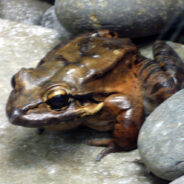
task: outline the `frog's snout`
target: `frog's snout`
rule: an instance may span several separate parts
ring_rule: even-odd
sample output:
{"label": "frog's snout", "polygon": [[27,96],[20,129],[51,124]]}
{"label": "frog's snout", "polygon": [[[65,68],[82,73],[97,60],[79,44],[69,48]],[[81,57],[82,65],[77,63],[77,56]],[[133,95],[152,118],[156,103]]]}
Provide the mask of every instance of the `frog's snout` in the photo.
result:
{"label": "frog's snout", "polygon": [[9,120],[12,124],[19,125],[21,124],[20,118],[22,113],[21,110],[17,109],[8,109],[7,107],[7,115],[9,119]]}

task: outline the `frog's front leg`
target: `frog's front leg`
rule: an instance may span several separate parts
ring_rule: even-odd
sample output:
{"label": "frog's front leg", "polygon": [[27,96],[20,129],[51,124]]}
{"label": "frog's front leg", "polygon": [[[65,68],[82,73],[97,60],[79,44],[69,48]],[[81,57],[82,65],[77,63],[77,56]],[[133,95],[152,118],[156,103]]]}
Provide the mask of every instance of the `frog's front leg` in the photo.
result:
{"label": "frog's front leg", "polygon": [[[133,95],[129,97],[119,94],[113,94],[106,99],[104,103],[104,108],[105,108],[116,117],[115,124],[113,132],[113,138],[110,140],[105,141],[101,141],[101,145],[105,145],[108,147],[102,151],[97,157],[97,162],[101,159],[106,155],[111,152],[115,152],[123,150],[128,150],[132,149],[136,147],[138,133],[141,126],[143,122],[144,118],[142,99],[141,96],[136,96],[136,101]],[[93,141],[93,145],[100,145],[100,141],[99,141],[95,144]]]}

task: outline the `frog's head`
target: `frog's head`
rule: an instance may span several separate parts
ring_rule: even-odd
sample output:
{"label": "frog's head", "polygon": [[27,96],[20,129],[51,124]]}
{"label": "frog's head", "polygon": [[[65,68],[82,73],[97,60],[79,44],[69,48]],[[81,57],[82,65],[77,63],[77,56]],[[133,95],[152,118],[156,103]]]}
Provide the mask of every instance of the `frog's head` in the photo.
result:
{"label": "frog's head", "polygon": [[[98,82],[105,75],[115,67],[118,62],[123,58],[126,53],[136,52],[136,48],[129,39],[124,39],[112,38],[106,31],[99,34],[86,34],[78,37],[64,46],[55,47],[40,63],[35,69],[21,69],[12,79],[12,83],[13,89],[10,95],[7,105],[7,114],[11,123],[23,126],[32,127],[36,127],[61,124],[63,122],[73,122],[76,120],[80,123],[84,117],[94,115],[103,109],[103,100],[95,100],[94,96],[99,92],[102,96],[107,93],[112,91],[107,91],[102,83]],[[91,85],[87,85],[90,81],[94,81]]]}
{"label": "frog's head", "polygon": [[92,115],[101,110],[103,106],[103,102],[96,102],[93,100],[91,100],[91,94],[77,95],[75,89],[65,82],[61,82],[59,83],[51,81],[51,75],[49,78],[49,74],[46,76],[41,76],[36,70],[32,69],[21,69],[17,74],[13,76],[12,81],[13,90],[10,95],[7,105],[7,114],[11,123],[14,124],[29,127],[39,127],[44,126],[55,125],[72,121],[77,120],[79,124],[81,118],[82,120],[84,116]]}

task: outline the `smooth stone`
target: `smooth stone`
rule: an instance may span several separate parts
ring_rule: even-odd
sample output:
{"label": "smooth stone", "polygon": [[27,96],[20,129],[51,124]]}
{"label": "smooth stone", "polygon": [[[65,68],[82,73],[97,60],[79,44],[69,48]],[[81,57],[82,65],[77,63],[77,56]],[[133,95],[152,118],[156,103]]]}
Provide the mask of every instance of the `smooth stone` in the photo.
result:
{"label": "smooth stone", "polygon": [[55,5],[58,18],[62,24],[64,26],[70,31],[76,34],[90,30],[103,29],[109,29],[113,31],[119,31],[123,36],[134,37],[142,37],[152,35],[159,33],[167,22],[179,12],[181,11],[183,6],[184,2],[183,0],[156,0],[152,1],[144,0],[92,0],[94,1],[88,0],[56,0]]}
{"label": "smooth stone", "polygon": [[182,176],[169,183],[170,184],[184,184],[184,176]]}
{"label": "smooth stone", "polygon": [[39,25],[43,14],[51,5],[46,2],[42,2],[38,0],[0,0],[0,18],[23,23]]}
{"label": "smooth stone", "polygon": [[164,102],[154,110],[146,120],[143,125],[139,134],[138,143],[138,148],[142,159],[148,170],[149,170],[157,176],[163,179],[168,180],[173,180],[183,175],[184,173],[184,137],[183,139],[184,131],[184,89],[176,93]]}
{"label": "smooth stone", "polygon": [[44,184],[67,184],[71,183],[80,184],[93,184],[91,183],[101,184],[166,184],[165,182],[147,173],[143,165],[138,164],[136,160],[140,158],[137,150],[125,152],[110,154],[99,162],[95,162],[96,155],[104,148],[100,147],[94,147],[87,145],[88,141],[95,138],[108,137],[109,134],[100,132],[98,133],[88,129],[79,129],[63,133],[59,133],[46,131],[41,135],[37,135],[36,129],[26,128],[12,125],[9,123],[5,114],[5,104],[11,89],[10,82],[11,76],[23,67],[35,67],[43,56],[52,48],[60,42],[60,34],[53,30],[37,26],[32,26],[23,24],[19,24],[5,20],[0,20],[0,68],[0,76],[1,80],[0,85],[0,150],[0,184],[18,184],[22,183],[31,184],[35,183]]}
{"label": "smooth stone", "polygon": [[69,38],[73,35],[65,29],[60,23],[57,18],[55,12],[55,7],[53,6],[49,8],[44,14],[41,21],[41,25],[47,28],[54,29],[58,31],[59,33],[60,31],[61,36],[67,38]]}

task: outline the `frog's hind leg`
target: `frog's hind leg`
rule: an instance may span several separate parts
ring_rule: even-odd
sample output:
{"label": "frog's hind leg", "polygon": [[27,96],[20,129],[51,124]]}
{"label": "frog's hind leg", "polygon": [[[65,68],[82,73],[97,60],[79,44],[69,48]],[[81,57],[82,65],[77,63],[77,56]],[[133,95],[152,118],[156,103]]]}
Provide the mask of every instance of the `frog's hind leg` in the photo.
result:
{"label": "frog's hind leg", "polygon": [[158,63],[162,70],[165,71],[173,77],[177,77],[180,73],[180,75],[184,75],[184,64],[182,60],[178,55],[165,41],[158,40],[154,43],[153,48],[153,53],[155,62]]}
{"label": "frog's hind leg", "polygon": [[[157,89],[162,88],[163,88],[162,93],[161,91],[163,98],[166,96],[166,97],[164,100],[168,97],[167,96],[170,96],[177,91],[182,88],[183,88],[184,84],[184,64],[182,60],[174,50],[164,41],[161,41],[159,40],[155,42],[153,46],[153,53],[155,62],[158,63],[162,71],[164,72],[167,79],[166,83],[165,81],[165,85],[159,84],[161,85],[157,85]],[[163,93],[167,93],[168,95],[163,95],[165,94]],[[156,87],[155,90],[156,92]]]}
{"label": "frog's hind leg", "polygon": [[159,104],[169,97],[184,86],[184,64],[181,59],[173,49],[163,41],[156,41],[153,46],[154,60],[154,62],[150,60],[150,65],[147,65],[149,64],[143,66],[139,76],[142,81],[143,87],[145,94],[146,99],[147,99],[152,103],[156,102],[158,106],[158,104]]}

